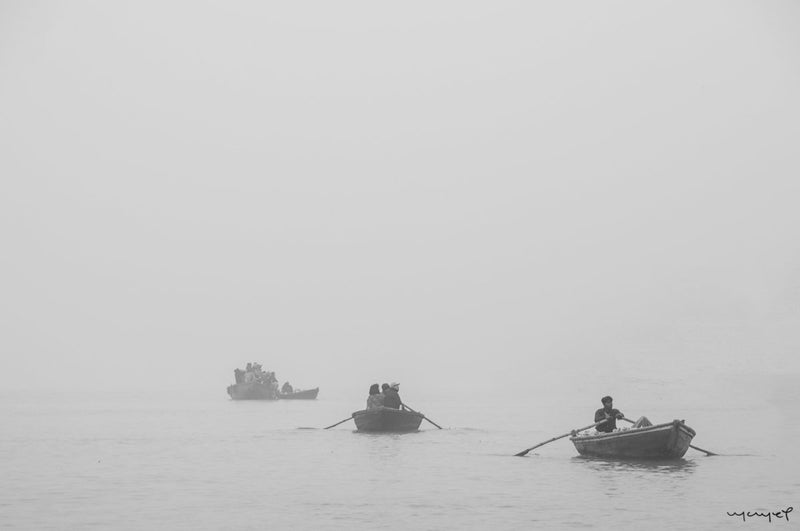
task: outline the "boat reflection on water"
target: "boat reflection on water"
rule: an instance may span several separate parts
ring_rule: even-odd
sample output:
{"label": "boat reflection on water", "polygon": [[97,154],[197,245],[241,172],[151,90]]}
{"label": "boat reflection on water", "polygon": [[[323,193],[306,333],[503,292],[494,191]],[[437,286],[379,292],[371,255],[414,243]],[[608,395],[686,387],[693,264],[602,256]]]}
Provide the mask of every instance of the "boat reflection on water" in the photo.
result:
{"label": "boat reflection on water", "polygon": [[651,474],[687,475],[693,473],[697,465],[694,460],[680,459],[659,460],[647,459],[616,459],[584,456],[574,456],[572,459],[574,463],[581,464],[592,470],[600,472],[613,472],[617,473],[636,472]]}
{"label": "boat reflection on water", "polygon": [[[639,511],[646,515],[651,508],[654,495],[664,502],[673,505],[676,501],[685,499],[688,484],[692,484],[696,479],[695,472],[699,466],[698,461],[679,459],[664,460],[612,459],[579,456],[573,458],[569,465],[574,465],[581,481],[593,485],[598,496],[616,502],[621,499],[636,500],[641,503],[628,506],[629,511]],[[637,526],[634,528],[646,528],[646,526]]]}

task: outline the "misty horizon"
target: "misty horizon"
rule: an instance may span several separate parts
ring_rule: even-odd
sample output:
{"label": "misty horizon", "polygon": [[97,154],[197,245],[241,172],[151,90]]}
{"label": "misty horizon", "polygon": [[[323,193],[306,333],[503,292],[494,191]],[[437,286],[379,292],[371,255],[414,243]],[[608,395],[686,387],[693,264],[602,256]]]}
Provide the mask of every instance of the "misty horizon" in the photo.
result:
{"label": "misty horizon", "polygon": [[297,386],[348,389],[364,395],[372,382],[398,380],[408,389],[445,389],[474,384],[494,390],[560,378],[582,382],[613,379],[620,368],[641,365],[643,375],[669,379],[800,373],[800,251],[798,244],[798,90],[796,4],[661,4],[499,5],[379,6],[363,2],[298,6],[165,4],[11,3],[0,8],[0,95],[2,103],[2,277],[0,385],[3,389],[120,389],[204,387],[222,397],[235,369],[255,360]]}

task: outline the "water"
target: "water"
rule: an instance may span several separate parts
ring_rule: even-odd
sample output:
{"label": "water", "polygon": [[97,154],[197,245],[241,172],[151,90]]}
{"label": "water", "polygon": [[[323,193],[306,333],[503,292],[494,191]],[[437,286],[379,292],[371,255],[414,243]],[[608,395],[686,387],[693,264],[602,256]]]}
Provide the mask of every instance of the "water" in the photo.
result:
{"label": "water", "polygon": [[[447,429],[439,430],[424,421],[420,433],[396,435],[358,434],[351,421],[330,430],[319,429],[346,417],[363,404],[344,394],[326,393],[324,386],[317,401],[235,402],[224,397],[224,388],[158,396],[153,393],[66,393],[29,396],[2,393],[0,445],[0,527],[11,529],[258,529],[273,527],[337,529],[644,529],[728,529],[740,523],[725,511],[797,508],[796,519],[800,522],[800,479],[793,451],[800,432],[791,403],[780,406],[768,401],[721,406],[715,401],[700,406],[691,398],[678,405],[689,425],[698,430],[695,445],[730,456],[708,457],[691,449],[683,461],[663,463],[618,462],[579,458],[567,438],[548,444],[521,458],[512,454],[589,422],[596,404],[551,406],[546,396],[532,396],[530,401],[501,396],[457,400],[450,396],[422,396],[405,389],[403,398]],[[642,412],[618,399],[615,405],[630,415],[645,413],[655,422],[671,420],[676,405],[654,401]],[[773,524],[797,526],[795,520]]]}

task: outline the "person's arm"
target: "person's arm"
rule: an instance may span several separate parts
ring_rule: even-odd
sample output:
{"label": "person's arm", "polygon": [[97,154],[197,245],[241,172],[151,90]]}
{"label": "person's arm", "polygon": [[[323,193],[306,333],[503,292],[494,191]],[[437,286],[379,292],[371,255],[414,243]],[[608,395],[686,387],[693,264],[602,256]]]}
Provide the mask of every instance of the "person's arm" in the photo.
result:
{"label": "person's arm", "polygon": [[615,409],[616,413],[615,415],[617,419],[621,419],[625,416],[624,415],[621,411]]}
{"label": "person's arm", "polygon": [[601,420],[603,420],[607,417],[604,411],[602,409],[596,411],[594,420],[597,422]]}

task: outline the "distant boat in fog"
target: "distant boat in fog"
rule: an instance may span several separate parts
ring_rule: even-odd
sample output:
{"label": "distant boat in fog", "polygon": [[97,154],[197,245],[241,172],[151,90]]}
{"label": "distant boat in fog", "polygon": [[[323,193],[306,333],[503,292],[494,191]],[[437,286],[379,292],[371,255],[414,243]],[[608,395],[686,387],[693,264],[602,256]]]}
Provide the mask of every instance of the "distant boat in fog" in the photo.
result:
{"label": "distant boat in fog", "polygon": [[267,400],[290,399],[316,399],[320,388],[304,390],[293,388],[288,381],[284,383],[283,388],[279,391],[277,378],[275,372],[264,371],[260,363],[248,363],[245,370],[238,368],[234,370],[235,383],[227,387],[227,392],[233,400]]}
{"label": "distant boat in fog", "polygon": [[311,400],[316,399],[319,392],[318,386],[317,388],[305,390],[293,390],[292,392],[284,393],[279,393],[279,399],[291,399],[295,400],[300,399]]}
{"label": "distant boat in fog", "polygon": [[306,390],[295,390],[289,393],[280,393],[274,387],[269,384],[257,382],[239,383],[228,386],[227,392],[232,399],[237,400],[296,400],[300,399],[307,400],[311,400],[316,399],[319,392],[319,387]]}
{"label": "distant boat in fog", "polygon": [[278,400],[279,394],[275,388],[269,384],[257,382],[250,382],[248,383],[239,383],[228,386],[227,392],[232,399],[237,400]]}

